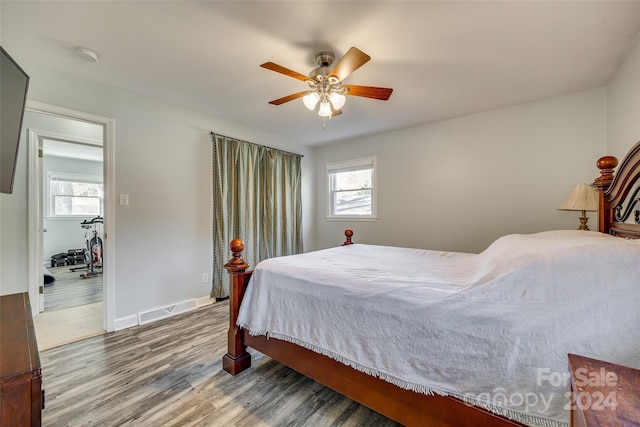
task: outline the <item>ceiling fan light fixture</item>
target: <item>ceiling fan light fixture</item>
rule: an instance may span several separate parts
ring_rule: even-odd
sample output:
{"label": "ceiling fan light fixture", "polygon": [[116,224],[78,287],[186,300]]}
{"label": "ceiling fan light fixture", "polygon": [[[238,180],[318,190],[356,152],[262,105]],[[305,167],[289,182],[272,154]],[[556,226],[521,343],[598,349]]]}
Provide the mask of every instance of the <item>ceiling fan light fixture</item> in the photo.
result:
{"label": "ceiling fan light fixture", "polygon": [[310,110],[314,110],[317,104],[320,99],[320,97],[317,92],[309,92],[303,96],[303,102],[306,108]]}
{"label": "ceiling fan light fixture", "polygon": [[289,69],[272,62],[265,62],[259,66],[299,80],[308,85],[308,89],[268,102],[277,106],[301,97],[306,108],[313,111],[318,107],[317,114],[325,119],[334,117],[342,114],[342,108],[345,104],[347,95],[387,101],[394,89],[368,86],[343,85],[343,81],[359,68],[370,60],[370,56],[355,47],[351,47],[336,64],[334,64],[335,56],[332,52],[326,51],[318,52],[315,57],[318,67],[312,70],[308,76]]}
{"label": "ceiling fan light fixture", "polygon": [[346,96],[340,92],[332,91],[329,96],[329,100],[335,110],[341,110],[344,105],[346,101]]}
{"label": "ceiling fan light fixture", "polygon": [[320,104],[319,110],[318,111],[318,115],[322,117],[329,117],[332,115],[331,104],[327,101],[322,101]]}

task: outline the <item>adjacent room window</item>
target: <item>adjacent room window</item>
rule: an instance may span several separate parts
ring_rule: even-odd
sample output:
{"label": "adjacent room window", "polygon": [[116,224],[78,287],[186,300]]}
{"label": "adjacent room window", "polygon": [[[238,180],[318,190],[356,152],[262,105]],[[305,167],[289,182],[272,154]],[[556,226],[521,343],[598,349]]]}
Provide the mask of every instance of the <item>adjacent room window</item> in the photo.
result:
{"label": "adjacent room window", "polygon": [[71,216],[90,217],[94,217],[102,214],[103,210],[103,187],[102,178],[98,176],[71,174],[48,172],[49,206],[49,217],[67,217]]}
{"label": "adjacent room window", "polygon": [[333,163],[328,163],[326,167],[327,173],[328,203],[328,219],[376,219],[376,156]]}

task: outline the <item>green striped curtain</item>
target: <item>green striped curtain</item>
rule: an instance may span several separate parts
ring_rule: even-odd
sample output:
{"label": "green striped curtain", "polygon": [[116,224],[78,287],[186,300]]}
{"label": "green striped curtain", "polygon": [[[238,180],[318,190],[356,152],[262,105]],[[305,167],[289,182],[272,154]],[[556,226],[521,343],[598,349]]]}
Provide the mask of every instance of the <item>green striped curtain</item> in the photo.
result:
{"label": "green striped curtain", "polygon": [[236,238],[242,239],[245,244],[243,259],[253,268],[260,261],[271,257],[294,254],[302,252],[301,213],[301,156],[219,135],[213,133],[213,205],[214,211],[213,228],[214,261],[212,290],[211,297],[218,299],[228,297],[228,274],[223,265],[232,257],[229,247],[231,241]]}

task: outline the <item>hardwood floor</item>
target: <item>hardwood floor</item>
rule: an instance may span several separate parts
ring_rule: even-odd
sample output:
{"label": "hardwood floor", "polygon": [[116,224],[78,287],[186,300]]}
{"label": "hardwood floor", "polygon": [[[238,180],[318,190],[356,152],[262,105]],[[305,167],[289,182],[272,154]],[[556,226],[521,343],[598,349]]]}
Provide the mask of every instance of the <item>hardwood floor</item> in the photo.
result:
{"label": "hardwood floor", "polygon": [[47,269],[56,279],[55,284],[44,287],[44,311],[34,317],[34,323],[39,351],[44,350],[104,333],[103,309],[103,275],[90,276],[82,279],[81,274],[87,271],[71,271],[72,266],[60,266]]}
{"label": "hardwood floor", "polygon": [[36,338],[39,350],[41,351],[105,333],[104,332],[103,319],[103,302],[96,303],[73,307],[61,310],[43,312],[34,317],[34,325],[36,332]]}
{"label": "hardwood floor", "polygon": [[103,275],[98,275],[90,276],[82,279],[81,275],[88,272],[87,270],[75,271],[70,270],[74,267],[83,267],[81,266],[68,266],[52,267],[48,268],[51,273],[56,279],[55,283],[50,286],[45,286],[44,291],[44,312],[55,311],[83,305],[97,303],[103,301]]}
{"label": "hardwood floor", "polygon": [[46,391],[46,407],[43,411],[43,426],[254,426],[274,427],[279,426],[399,426],[394,422],[258,353],[254,353],[253,367],[234,377],[221,370],[221,357],[226,351],[226,337],[228,325],[228,302],[224,301],[184,314],[160,321],[92,338],[43,351],[40,355],[43,368],[43,387]]}

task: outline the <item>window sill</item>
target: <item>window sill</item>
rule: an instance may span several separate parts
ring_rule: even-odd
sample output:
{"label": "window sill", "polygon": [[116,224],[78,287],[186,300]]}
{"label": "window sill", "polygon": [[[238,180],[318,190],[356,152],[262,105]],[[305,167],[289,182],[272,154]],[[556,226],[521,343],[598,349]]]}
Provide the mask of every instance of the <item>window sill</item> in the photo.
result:
{"label": "window sill", "polygon": [[44,219],[47,220],[89,220],[96,217],[98,215],[69,215],[65,216],[63,215],[60,215],[56,216],[45,216]]}
{"label": "window sill", "polygon": [[378,217],[368,217],[348,216],[342,216],[338,217],[326,217],[325,219],[328,221],[345,221],[374,222],[378,221]]}

